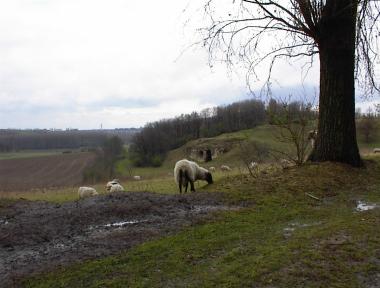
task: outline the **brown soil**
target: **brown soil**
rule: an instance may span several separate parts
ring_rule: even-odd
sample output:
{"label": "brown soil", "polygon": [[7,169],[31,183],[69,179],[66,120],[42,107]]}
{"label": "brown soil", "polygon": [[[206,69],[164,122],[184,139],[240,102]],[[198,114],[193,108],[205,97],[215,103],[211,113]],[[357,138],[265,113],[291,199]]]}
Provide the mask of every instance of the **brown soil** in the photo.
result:
{"label": "brown soil", "polygon": [[84,153],[77,153],[56,155],[21,159],[12,159],[0,160],[0,191],[18,191],[29,190],[38,188],[57,187],[76,185],[82,183],[82,175],[85,168],[92,164],[95,158],[95,154],[86,152]]}
{"label": "brown soil", "polygon": [[59,205],[45,202],[20,201],[0,207],[0,287],[18,287],[19,280],[37,273],[45,272],[63,265],[67,265],[82,261],[106,256],[118,253],[140,243],[156,237],[166,235],[196,222],[203,218],[210,212],[229,208],[222,204],[220,193],[197,193],[182,195],[162,195],[141,193],[117,193],[89,198]]}

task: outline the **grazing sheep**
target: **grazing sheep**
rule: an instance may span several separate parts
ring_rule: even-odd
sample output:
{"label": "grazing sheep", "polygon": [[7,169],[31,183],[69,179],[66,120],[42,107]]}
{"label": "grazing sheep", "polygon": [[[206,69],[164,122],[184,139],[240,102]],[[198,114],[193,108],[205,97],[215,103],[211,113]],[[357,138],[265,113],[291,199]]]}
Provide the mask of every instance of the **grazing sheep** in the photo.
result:
{"label": "grazing sheep", "polygon": [[213,167],[209,167],[209,171],[215,172],[216,170],[216,168],[212,166]]}
{"label": "grazing sheep", "polygon": [[229,166],[225,165],[222,165],[221,167],[221,171],[232,171],[232,170]]}
{"label": "grazing sheep", "polygon": [[78,192],[79,198],[84,198],[93,196],[98,195],[98,193],[94,188],[90,187],[79,187]]}
{"label": "grazing sheep", "polygon": [[137,181],[141,180],[141,176],[135,175],[137,176],[133,176],[134,181],[135,180],[139,180]]}
{"label": "grazing sheep", "polygon": [[198,180],[204,180],[211,184],[213,183],[212,175],[207,169],[200,167],[197,163],[184,159],[179,161],[175,163],[174,173],[175,181],[179,187],[180,194],[182,191],[182,187],[185,187],[185,192],[187,192],[189,182],[192,189],[190,190],[195,193],[194,182]]}
{"label": "grazing sheep", "polygon": [[373,151],[373,153],[377,154],[375,153],[380,153],[380,148],[374,148]]}
{"label": "grazing sheep", "polygon": [[124,190],[123,186],[122,186],[119,184],[116,184],[112,185],[109,191],[110,193],[117,192],[123,192]]}
{"label": "grazing sheep", "polygon": [[258,167],[258,163],[253,161],[249,164],[249,168],[252,169],[257,169]]}

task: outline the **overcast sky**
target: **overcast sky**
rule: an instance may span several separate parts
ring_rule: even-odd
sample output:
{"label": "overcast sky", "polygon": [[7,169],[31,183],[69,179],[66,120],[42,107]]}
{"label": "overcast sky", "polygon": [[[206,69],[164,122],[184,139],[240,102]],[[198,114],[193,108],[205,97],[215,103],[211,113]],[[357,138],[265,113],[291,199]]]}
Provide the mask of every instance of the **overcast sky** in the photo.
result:
{"label": "overcast sky", "polygon": [[[201,13],[194,8],[200,7],[202,1],[194,0],[133,1],[127,0],[0,0],[0,128],[77,128],[84,129],[99,128],[101,124],[106,128],[139,127],[148,122],[235,101],[251,97],[246,87],[244,70],[229,72],[223,64],[209,67],[207,53],[202,47],[184,49],[197,40],[195,29],[203,25]],[[296,66],[280,64],[274,73],[284,89],[300,86],[301,76]],[[304,84],[309,87],[318,86],[317,68],[310,72]],[[253,83],[253,88],[261,88],[261,83]]]}

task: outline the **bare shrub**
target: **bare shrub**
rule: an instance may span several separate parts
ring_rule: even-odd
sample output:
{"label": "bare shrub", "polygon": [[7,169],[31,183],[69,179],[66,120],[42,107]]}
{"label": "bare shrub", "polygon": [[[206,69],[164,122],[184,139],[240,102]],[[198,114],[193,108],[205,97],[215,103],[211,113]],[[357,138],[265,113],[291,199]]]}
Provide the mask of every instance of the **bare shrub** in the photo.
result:
{"label": "bare shrub", "polygon": [[251,165],[252,162],[261,163],[269,156],[269,151],[267,147],[263,144],[258,142],[252,141],[239,141],[239,159],[243,162],[249,173],[253,178],[257,178],[259,174],[259,165]]}
{"label": "bare shrub", "polygon": [[285,159],[297,165],[302,165],[307,159],[313,147],[311,147],[310,135],[310,131],[315,129],[316,111],[313,110],[313,105],[310,103],[306,104],[302,102],[296,101],[292,102],[288,101],[280,101],[280,109],[277,109],[269,115],[273,129],[274,138],[281,143],[288,144],[289,149],[285,150],[271,149],[271,153],[276,160]]}

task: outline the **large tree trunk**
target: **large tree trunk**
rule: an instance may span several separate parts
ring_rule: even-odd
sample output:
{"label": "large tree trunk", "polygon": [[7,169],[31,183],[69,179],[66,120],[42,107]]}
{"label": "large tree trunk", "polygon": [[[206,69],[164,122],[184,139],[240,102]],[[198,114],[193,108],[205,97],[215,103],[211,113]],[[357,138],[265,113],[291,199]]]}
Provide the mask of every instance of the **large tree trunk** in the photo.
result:
{"label": "large tree trunk", "polygon": [[354,166],[360,166],[362,162],[359,154],[356,137],[355,112],[355,83],[354,79],[355,63],[355,38],[356,14],[357,4],[355,0],[330,0],[326,5],[320,27],[317,40],[320,56],[320,83],[319,114],[318,133],[314,150],[310,156],[310,160],[315,161],[333,161],[347,163]]}

